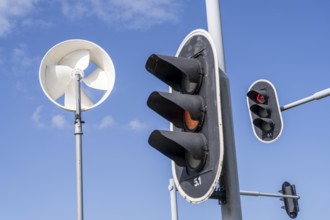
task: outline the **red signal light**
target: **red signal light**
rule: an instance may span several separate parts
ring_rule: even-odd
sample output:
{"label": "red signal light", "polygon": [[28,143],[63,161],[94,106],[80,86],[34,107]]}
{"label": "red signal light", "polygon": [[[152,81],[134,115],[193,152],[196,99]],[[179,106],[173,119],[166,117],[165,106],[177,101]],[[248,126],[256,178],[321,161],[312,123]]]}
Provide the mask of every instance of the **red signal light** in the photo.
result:
{"label": "red signal light", "polygon": [[261,104],[265,104],[266,102],[266,97],[262,95],[259,93],[257,93],[256,96],[256,101]]}

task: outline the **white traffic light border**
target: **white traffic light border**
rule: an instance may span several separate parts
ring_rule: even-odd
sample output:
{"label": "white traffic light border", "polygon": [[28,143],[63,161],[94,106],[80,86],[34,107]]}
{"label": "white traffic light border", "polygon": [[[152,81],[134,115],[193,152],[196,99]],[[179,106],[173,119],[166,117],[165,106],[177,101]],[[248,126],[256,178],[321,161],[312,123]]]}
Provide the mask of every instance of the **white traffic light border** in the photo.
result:
{"label": "white traffic light border", "polygon": [[[177,51],[176,56],[178,56],[183,47],[191,38],[199,35],[205,37],[210,43],[214,56],[216,87],[217,106],[218,120],[217,124],[219,125],[219,129],[220,145],[219,158],[216,175],[212,184],[208,191],[202,197],[196,198],[187,195],[180,185],[177,177],[175,168],[175,164],[172,160],[172,171],[176,187],[183,198],[190,203],[197,204],[207,200],[212,194],[216,187],[220,177],[223,165],[224,151],[223,131],[222,114],[221,110],[220,89],[220,79],[218,62],[217,51],[213,40],[210,34],[206,30],[200,29],[196,29],[187,35],[181,44]],[[204,184],[199,180],[201,178],[197,177],[193,180],[197,187],[198,184]],[[173,126],[171,122],[170,126],[170,130],[173,131]],[[172,92],[172,89],[170,87],[169,92]]]}
{"label": "white traffic light border", "polygon": [[[248,91],[250,91],[253,87],[253,86],[257,84],[257,83],[264,82],[270,85],[274,91],[276,100],[277,103],[276,103],[278,110],[281,123],[281,129],[277,137],[270,141],[265,141],[260,138],[259,137],[256,132],[253,124],[253,120],[251,112],[249,110],[250,122],[251,120],[252,129],[254,133],[254,134],[257,138],[260,141],[267,144],[275,142],[281,136],[283,129],[284,126],[283,121],[281,114],[281,109],[278,100],[277,92],[275,86],[269,81],[265,79],[260,79],[256,81],[249,87]],[[249,106],[249,97],[247,97],[247,106]]]}

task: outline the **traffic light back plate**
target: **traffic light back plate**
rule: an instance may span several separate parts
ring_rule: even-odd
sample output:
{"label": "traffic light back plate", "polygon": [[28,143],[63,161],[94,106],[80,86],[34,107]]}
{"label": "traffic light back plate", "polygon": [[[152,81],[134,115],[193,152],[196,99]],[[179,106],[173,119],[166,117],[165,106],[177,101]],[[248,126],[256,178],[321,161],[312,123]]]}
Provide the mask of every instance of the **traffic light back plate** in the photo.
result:
{"label": "traffic light back plate", "polygon": [[[183,166],[178,166],[173,160],[172,165],[172,170],[175,183],[180,194],[190,203],[199,203],[208,199],[213,192],[219,180],[222,168],[224,151],[221,107],[220,94],[220,77],[216,51],[213,41],[209,33],[205,30],[197,29],[192,32],[184,39],[179,48],[176,57],[191,58],[199,59],[201,63],[204,74],[201,86],[198,90],[198,94],[205,100],[206,108],[206,113],[202,127],[198,132],[204,135],[207,139],[208,155],[202,170],[196,172]],[[181,131],[183,130],[171,122],[171,131]],[[180,92],[170,88],[170,92],[176,94]]]}
{"label": "traffic light back plate", "polygon": [[249,110],[250,117],[253,130],[255,135],[261,142],[266,143],[271,143],[277,140],[280,136],[282,132],[283,128],[283,123],[280,106],[278,100],[277,94],[274,85],[270,81],[262,79],[256,81],[251,85],[247,94],[247,103]]}

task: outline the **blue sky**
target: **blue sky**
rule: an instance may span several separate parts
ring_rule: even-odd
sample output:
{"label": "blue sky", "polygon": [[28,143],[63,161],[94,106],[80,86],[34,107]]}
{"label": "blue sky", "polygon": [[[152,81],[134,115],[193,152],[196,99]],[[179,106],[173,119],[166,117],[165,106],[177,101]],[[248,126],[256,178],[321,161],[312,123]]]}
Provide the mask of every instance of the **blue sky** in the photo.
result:
{"label": "blue sky", "polygon": [[[49,0],[0,0],[0,87],[2,92],[0,154],[0,219],[13,220],[71,220],[76,218],[76,208],[74,114],[61,109],[48,100],[40,87],[38,69],[43,56],[53,46],[62,41],[72,39],[85,39],[100,45],[112,58],[116,71],[116,80],[114,88],[108,99],[98,107],[83,113],[84,126],[83,132],[85,219],[101,220],[110,219],[153,219],[170,220],[170,199],[167,187],[171,172],[170,161],[148,145],[147,140],[152,129],[168,129],[168,123],[146,107],[146,101],[152,90],[167,91],[167,87],[143,68],[150,53],[173,55],[186,35],[198,28],[207,29],[205,9],[205,1],[187,0],[176,1],[172,0]],[[301,198],[299,202],[301,211],[297,220],[328,219],[327,208],[330,203],[329,142],[330,100],[325,99],[283,112],[284,128],[282,135],[276,143],[265,145],[256,139],[251,128],[245,96],[250,85],[257,79],[268,79],[275,85],[281,106],[330,87],[330,42],[330,2],[325,0],[267,0],[233,1],[222,0],[221,5],[227,73],[230,78],[240,189],[276,193],[284,180],[294,183]],[[248,220],[275,219],[289,219],[284,210],[279,208],[284,204],[276,198],[241,197],[243,218]],[[178,193],[179,219],[221,219],[221,212],[217,201],[207,201],[198,205],[188,204]]]}

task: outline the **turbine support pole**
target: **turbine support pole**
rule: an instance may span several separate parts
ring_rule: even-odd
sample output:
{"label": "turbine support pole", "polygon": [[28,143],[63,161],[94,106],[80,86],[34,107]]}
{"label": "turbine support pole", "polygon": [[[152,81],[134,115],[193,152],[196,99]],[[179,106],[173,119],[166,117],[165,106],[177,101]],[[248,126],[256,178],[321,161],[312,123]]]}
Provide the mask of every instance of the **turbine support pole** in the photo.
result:
{"label": "turbine support pole", "polygon": [[82,124],[84,123],[81,119],[81,91],[80,86],[81,76],[78,72],[75,76],[76,82],[75,81],[76,97],[76,102],[75,123],[75,134],[74,132],[76,139],[76,167],[77,189],[77,220],[83,220],[83,186],[82,165],[82,133],[83,135],[82,128]]}

